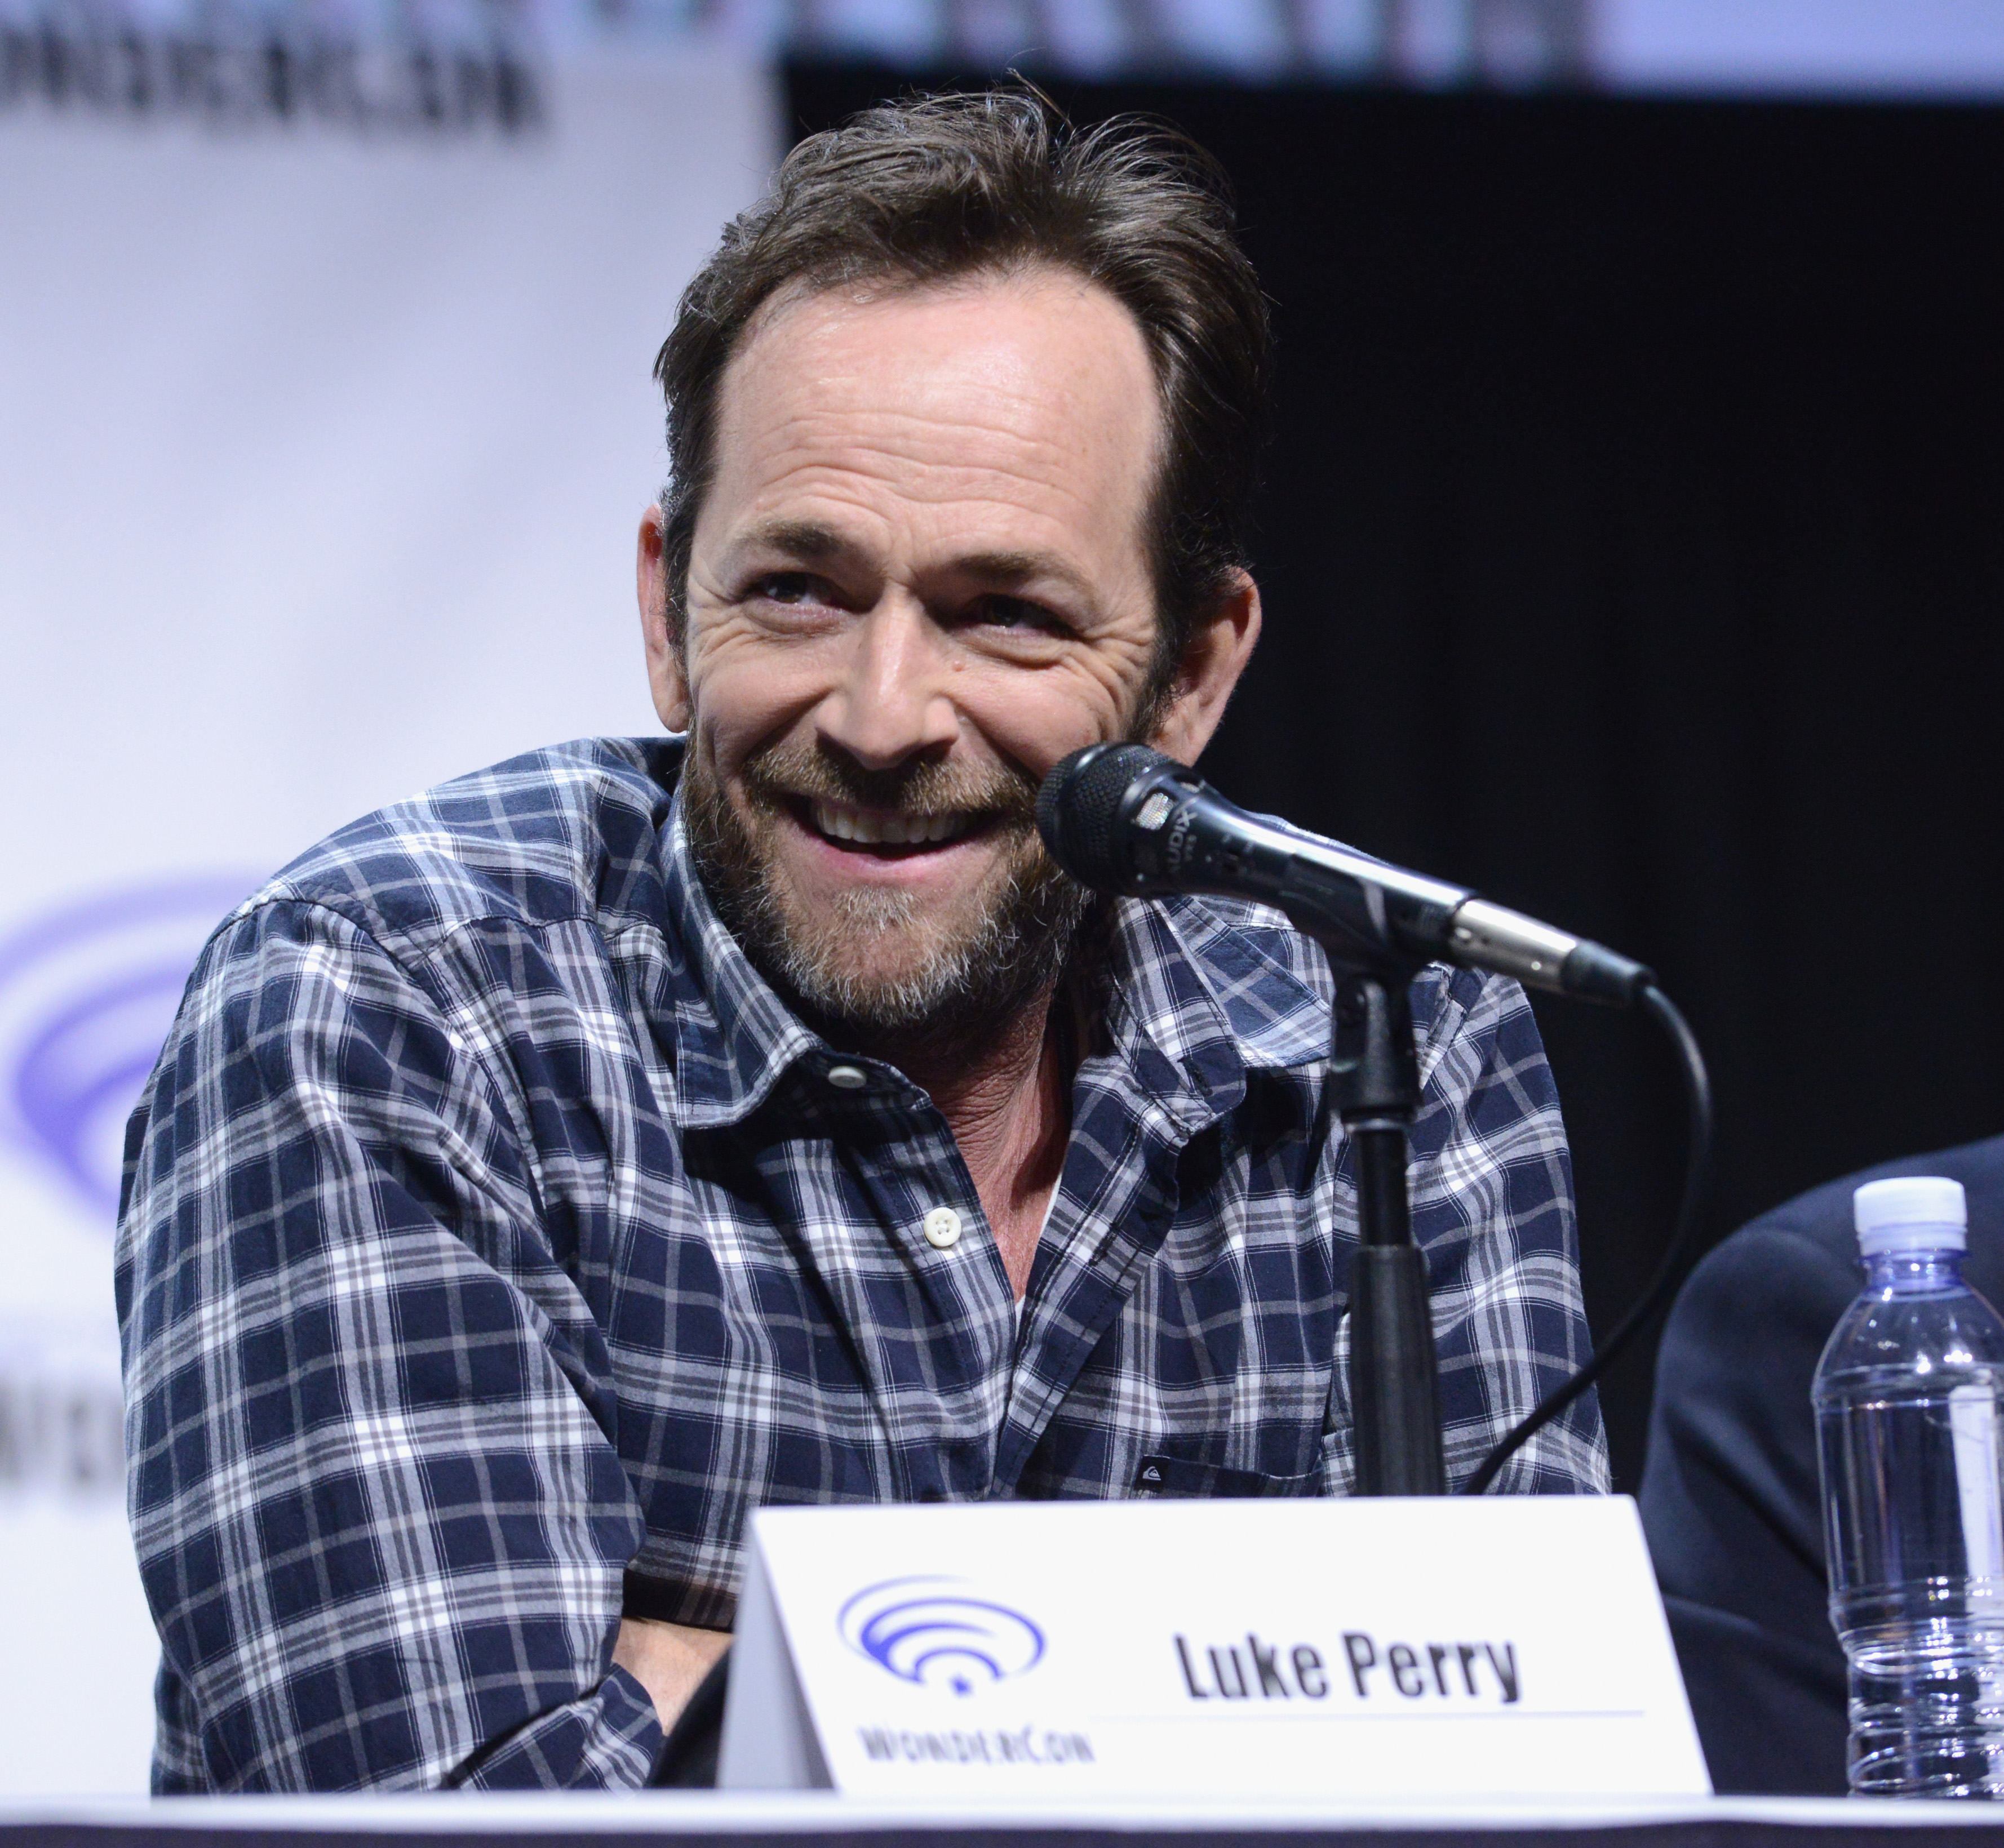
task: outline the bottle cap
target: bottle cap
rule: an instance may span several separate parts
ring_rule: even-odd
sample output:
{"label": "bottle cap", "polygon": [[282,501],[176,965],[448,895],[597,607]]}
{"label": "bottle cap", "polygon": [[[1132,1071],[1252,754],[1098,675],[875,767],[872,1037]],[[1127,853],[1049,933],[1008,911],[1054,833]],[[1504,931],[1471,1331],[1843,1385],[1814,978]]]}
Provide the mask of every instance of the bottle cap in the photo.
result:
{"label": "bottle cap", "polygon": [[1868,1256],[1904,1250],[1965,1250],[1967,1244],[1967,1205],[1964,1186],[1954,1180],[1935,1177],[1898,1177],[1866,1183],[1854,1193],[1855,1223],[1862,1253]]}

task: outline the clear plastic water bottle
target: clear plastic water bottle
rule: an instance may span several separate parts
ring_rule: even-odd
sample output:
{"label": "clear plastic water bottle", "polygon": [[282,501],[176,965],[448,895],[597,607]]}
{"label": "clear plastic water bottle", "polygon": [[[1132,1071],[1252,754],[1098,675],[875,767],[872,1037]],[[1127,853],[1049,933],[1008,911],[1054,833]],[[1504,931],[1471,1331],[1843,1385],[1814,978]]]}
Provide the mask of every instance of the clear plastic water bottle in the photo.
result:
{"label": "clear plastic water bottle", "polygon": [[2004,1321],[1961,1277],[1967,1202],[1957,1181],[1913,1177],[1872,1182],[1856,1190],[1854,1213],[1868,1283],[1829,1339],[1814,1384],[1832,1618],[1848,1661],[1849,1783],[1855,1795],[2004,1797],[2004,1493],[2000,1493],[2000,1395],[2004,1395]]}

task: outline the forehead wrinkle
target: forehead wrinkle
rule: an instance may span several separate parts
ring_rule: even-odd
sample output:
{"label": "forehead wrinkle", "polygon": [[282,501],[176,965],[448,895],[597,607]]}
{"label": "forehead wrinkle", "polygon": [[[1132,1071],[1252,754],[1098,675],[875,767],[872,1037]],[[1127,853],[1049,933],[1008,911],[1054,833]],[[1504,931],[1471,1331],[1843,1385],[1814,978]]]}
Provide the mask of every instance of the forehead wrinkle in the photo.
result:
{"label": "forehead wrinkle", "polygon": [[877,555],[901,532],[932,551],[942,537],[958,542],[969,557],[1053,560],[1070,551],[1078,513],[1098,524],[1110,516],[1137,526],[1143,510],[1132,483],[1112,497],[1091,485],[1039,478],[1009,471],[941,464],[895,471],[864,468],[853,451],[839,456],[797,458],[782,474],[762,484],[739,534],[727,541],[723,558],[732,560],[762,541],[804,563]]}
{"label": "forehead wrinkle", "polygon": [[[988,439],[1028,460],[1091,453],[1102,472],[1126,475],[1132,465],[1130,437],[1140,436],[1140,474],[1152,479],[1165,436],[1158,393],[1144,352],[1139,353],[1138,432],[1126,420],[1125,404],[1109,418],[1106,404],[1093,403],[1104,380],[1105,355],[1061,363],[1056,376],[1025,362],[1021,355],[992,348],[960,355],[958,363],[906,373],[891,383],[896,397],[887,402],[882,379],[853,370],[857,355],[827,355],[830,364],[790,367],[787,350],[776,347],[747,355],[725,376],[720,429],[748,451],[790,446],[850,453],[859,436],[902,462],[930,467],[941,466],[934,449],[962,453],[970,437]],[[993,466],[1009,464],[1000,453]]]}
{"label": "forehead wrinkle", "polygon": [[[748,418],[730,432],[744,453],[753,456],[790,451],[839,467],[888,474],[898,467],[1014,474],[1052,459],[1084,453],[1092,457],[1100,471],[1123,474],[1132,451],[1110,440],[1113,434],[1081,414],[1018,419],[963,399],[943,401],[937,407],[865,401],[850,405],[803,393],[805,402],[761,420],[762,428],[747,429]],[[993,452],[972,460],[966,454],[972,443]],[[1143,462],[1152,460],[1152,439]]]}
{"label": "forehead wrinkle", "polygon": [[[1073,327],[1102,320],[1112,337],[1112,352],[1102,342],[1090,342],[1097,351],[1026,352],[1022,316],[952,349],[941,364],[904,371],[896,382],[914,414],[937,416],[950,428],[965,419],[973,399],[985,397],[1073,419],[1082,400],[1098,397],[1110,366],[1120,372],[1130,359],[1143,420],[1159,436],[1160,389],[1145,336],[1126,308],[1098,285],[1068,277],[1059,313]],[[918,292],[846,305],[820,293],[787,304],[777,317],[792,323],[783,341],[763,310],[754,336],[739,345],[720,383],[720,425],[737,422],[748,397],[825,410],[845,400],[855,411],[871,408],[885,380],[873,364],[885,338],[885,314],[897,320],[908,310],[978,303],[984,296],[1016,296],[1018,307],[1032,309],[1046,289],[991,286]],[[1028,317],[1032,329],[1049,317],[1033,312]],[[803,413],[781,409],[780,422]]]}
{"label": "forehead wrinkle", "polygon": [[1076,450],[1063,436],[1001,432],[1014,454],[968,457],[969,419],[941,420],[937,444],[899,443],[895,432],[858,432],[853,420],[830,420],[820,432],[811,429],[820,413],[796,420],[807,428],[763,433],[762,441],[741,451],[742,474],[757,475],[765,460],[782,464],[759,488],[757,499],[769,506],[797,496],[832,497],[880,516],[889,509],[873,501],[864,487],[885,488],[907,507],[934,509],[977,502],[1011,509],[1041,520],[1059,516],[1060,509],[1080,509],[1096,522],[1113,510],[1138,521],[1153,485],[1153,453],[1136,466],[1121,466],[1082,471],[1056,465]]}

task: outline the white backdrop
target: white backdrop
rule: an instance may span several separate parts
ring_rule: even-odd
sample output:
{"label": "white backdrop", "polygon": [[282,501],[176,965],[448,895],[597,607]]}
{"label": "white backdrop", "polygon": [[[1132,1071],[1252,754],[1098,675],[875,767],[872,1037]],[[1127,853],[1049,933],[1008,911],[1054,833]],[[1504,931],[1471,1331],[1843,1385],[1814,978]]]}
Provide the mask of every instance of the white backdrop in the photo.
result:
{"label": "white backdrop", "polygon": [[117,121],[26,107],[0,114],[0,1792],[143,1789],[155,1648],[124,1525],[110,1252],[120,1134],[201,937],[251,884],[344,820],[454,774],[569,736],[658,730],[646,695],[631,585],[633,530],[663,471],[659,408],[647,372],[680,288],[727,217],[756,195],[778,143],[774,85],[749,61],[687,51],[653,65],[565,65],[551,73],[548,124],[526,136]]}

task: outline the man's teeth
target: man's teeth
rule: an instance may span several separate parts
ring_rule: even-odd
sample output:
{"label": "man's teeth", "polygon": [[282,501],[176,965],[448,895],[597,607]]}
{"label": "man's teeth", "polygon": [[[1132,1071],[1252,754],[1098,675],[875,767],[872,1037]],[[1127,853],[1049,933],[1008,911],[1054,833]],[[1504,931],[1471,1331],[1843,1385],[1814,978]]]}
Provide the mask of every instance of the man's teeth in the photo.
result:
{"label": "man's teeth", "polygon": [[831,838],[867,845],[912,845],[941,842],[957,837],[971,825],[972,817],[966,814],[941,814],[928,817],[871,816],[839,809],[816,800],[812,804],[813,819],[818,831]]}

